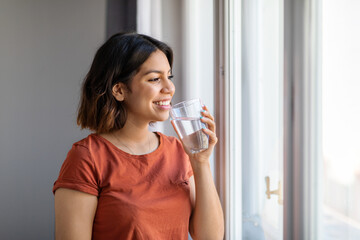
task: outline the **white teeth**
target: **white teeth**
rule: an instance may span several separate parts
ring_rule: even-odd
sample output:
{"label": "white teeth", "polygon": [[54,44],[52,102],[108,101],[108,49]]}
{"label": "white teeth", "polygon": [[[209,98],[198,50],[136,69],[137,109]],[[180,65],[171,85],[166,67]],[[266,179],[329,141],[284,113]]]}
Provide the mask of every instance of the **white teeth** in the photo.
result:
{"label": "white teeth", "polygon": [[170,103],[170,101],[159,101],[157,102],[153,102],[156,104],[161,106],[165,105],[169,105]]}

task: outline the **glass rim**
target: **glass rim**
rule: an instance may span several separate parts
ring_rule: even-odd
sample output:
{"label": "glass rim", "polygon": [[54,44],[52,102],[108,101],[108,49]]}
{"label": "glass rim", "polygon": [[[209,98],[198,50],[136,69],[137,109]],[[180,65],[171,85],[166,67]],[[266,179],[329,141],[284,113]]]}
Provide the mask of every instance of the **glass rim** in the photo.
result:
{"label": "glass rim", "polygon": [[195,102],[199,102],[201,105],[202,107],[203,105],[203,103],[201,99],[199,98],[192,98],[194,99],[186,100],[182,101],[177,103],[176,104],[171,106],[171,109],[176,108],[181,108],[189,106],[195,103]]}

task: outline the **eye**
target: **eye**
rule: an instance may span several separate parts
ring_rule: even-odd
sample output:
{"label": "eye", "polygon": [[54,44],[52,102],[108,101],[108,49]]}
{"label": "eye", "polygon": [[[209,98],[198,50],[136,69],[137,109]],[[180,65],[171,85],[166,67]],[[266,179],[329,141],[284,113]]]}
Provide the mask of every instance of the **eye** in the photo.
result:
{"label": "eye", "polygon": [[167,79],[171,80],[175,77],[172,75],[171,75],[167,77],[169,78]]}
{"label": "eye", "polygon": [[151,82],[156,82],[160,80],[160,78],[153,78],[147,81]]}

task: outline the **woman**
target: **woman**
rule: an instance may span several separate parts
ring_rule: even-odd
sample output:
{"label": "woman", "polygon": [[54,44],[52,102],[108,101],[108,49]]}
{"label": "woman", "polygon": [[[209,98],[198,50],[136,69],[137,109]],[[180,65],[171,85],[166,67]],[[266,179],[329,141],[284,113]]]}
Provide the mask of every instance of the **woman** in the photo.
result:
{"label": "woman", "polygon": [[180,141],[173,137],[169,137],[157,132],[151,132],[147,129],[150,123],[166,120],[169,115],[170,105],[175,89],[172,79],[171,70],[173,55],[171,48],[165,44],[148,36],[134,33],[121,33],[111,37],[97,52],[89,72],[84,80],[77,122],[83,128],[87,128],[95,132],[84,139],[74,144],[62,166],[59,176],[53,187],[55,198],[56,239],[187,239],[189,230],[194,239],[222,239],[224,232],[223,214],[219,199],[213,182],[209,164],[209,157],[217,141],[214,119],[205,106],[202,121],[208,125],[208,129],[203,130],[209,137],[209,148],[199,153],[193,154],[184,150]]}

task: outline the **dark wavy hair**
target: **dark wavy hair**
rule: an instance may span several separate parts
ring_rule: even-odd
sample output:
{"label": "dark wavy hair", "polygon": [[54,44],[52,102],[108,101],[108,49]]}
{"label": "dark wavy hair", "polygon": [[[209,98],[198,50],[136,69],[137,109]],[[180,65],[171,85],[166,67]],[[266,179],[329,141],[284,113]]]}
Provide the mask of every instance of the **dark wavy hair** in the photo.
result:
{"label": "dark wavy hair", "polygon": [[151,54],[157,50],[162,51],[166,56],[171,67],[173,62],[173,51],[168,45],[149,36],[135,33],[118,33],[109,38],[97,51],[90,69],[83,82],[80,102],[78,110],[77,123],[82,129],[86,128],[99,133],[105,133],[120,129],[124,126],[127,118],[127,112],[123,103],[116,100],[112,93],[112,89],[114,85],[120,82],[124,84],[131,91],[129,87],[130,82],[139,70],[141,65],[148,59]]}

